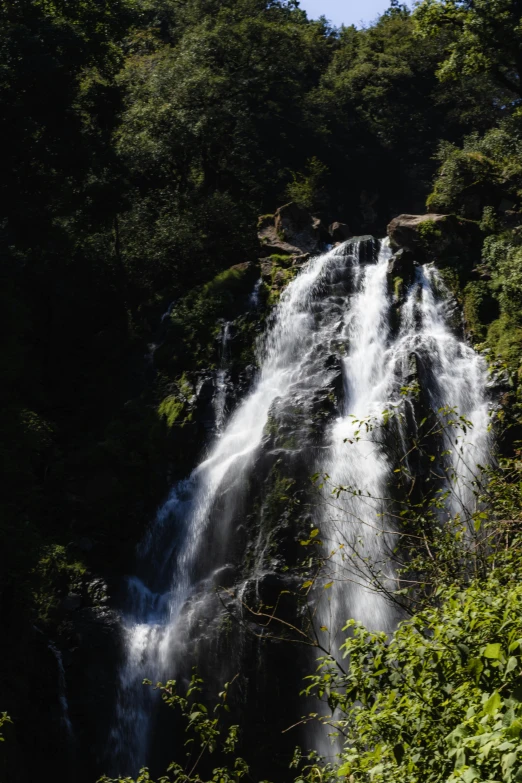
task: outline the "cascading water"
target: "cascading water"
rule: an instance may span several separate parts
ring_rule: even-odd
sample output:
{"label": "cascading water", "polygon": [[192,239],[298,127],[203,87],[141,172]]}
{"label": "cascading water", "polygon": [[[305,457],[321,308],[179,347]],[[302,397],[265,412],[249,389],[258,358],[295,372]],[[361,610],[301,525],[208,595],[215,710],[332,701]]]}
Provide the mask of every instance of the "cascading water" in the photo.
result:
{"label": "cascading water", "polygon": [[[330,627],[332,642],[348,617],[362,621],[371,629],[391,631],[396,618],[385,595],[368,589],[370,573],[365,575],[365,562],[369,564],[375,577],[381,567],[390,572],[388,557],[396,541],[383,499],[394,466],[377,446],[376,432],[390,410],[400,408],[403,398],[401,394],[411,371],[411,357],[424,369],[426,393],[431,411],[453,407],[473,425],[456,449],[454,427],[446,427],[444,439],[450,463],[445,470],[456,478],[447,484],[450,491],[449,510],[454,515],[473,503],[473,482],[478,476],[480,465],[487,464],[490,446],[489,425],[489,404],[486,396],[487,362],[449,328],[454,305],[434,265],[418,267],[404,303],[396,336],[392,336],[390,327],[392,300],[389,293],[388,262],[391,254],[386,241],[382,246],[377,264],[365,267],[356,293],[340,327],[347,348],[343,363],[345,391],[344,411],[331,428],[329,458],[319,467],[328,475],[330,486],[348,488],[328,504],[321,522],[330,547],[342,545],[355,554],[355,563],[348,558],[333,560],[329,576],[340,583],[333,591],[322,621]],[[358,438],[364,420],[370,420],[372,428],[365,438]],[[399,432],[407,453],[407,433]],[[389,582],[384,573],[380,578]]]}
{"label": "cascading water", "polygon": [[61,721],[65,735],[69,743],[74,743],[74,732],[69,713],[69,706],[67,696],[66,679],[62,656],[60,650],[50,641],[47,648],[52,652],[57,664],[58,674],[58,695],[61,711]]}
{"label": "cascading water", "polygon": [[216,393],[214,397],[213,404],[215,419],[215,426],[216,432],[221,433],[226,419],[227,376],[227,362],[228,344],[230,333],[230,323],[226,321],[223,325],[221,339],[221,347],[220,366],[216,374]]}
{"label": "cascading water", "polygon": [[[486,370],[484,361],[450,330],[448,298],[434,268],[419,268],[401,311],[399,328],[391,329],[392,296],[389,290],[388,263],[391,253],[385,241],[376,258],[376,242],[367,237],[334,249],[308,263],[283,293],[259,351],[259,373],[252,389],[226,422],[224,415],[207,456],[188,478],[176,486],[160,511],[139,550],[139,575],[129,580],[127,610],[124,616],[127,654],[120,678],[120,692],[113,738],[121,772],[133,772],[147,760],[154,698],[141,684],[145,676],[155,681],[177,676],[189,640],[198,634],[219,633],[213,619],[212,589],[231,573],[238,592],[244,594],[247,584],[276,573],[281,561],[261,523],[249,534],[256,550],[246,573],[244,548],[239,552],[239,529],[256,516],[247,489],[255,477],[269,475],[269,466],[288,464],[295,475],[310,475],[317,469],[326,471],[334,485],[360,486],[363,496],[341,495],[333,510],[316,509],[314,523],[326,529],[329,539],[356,535],[371,560],[382,560],[386,541],[378,532],[383,523],[380,501],[393,466],[372,441],[352,443],[356,419],[375,416],[399,402],[412,354],[424,365],[433,406],[452,405],[475,424],[465,455],[455,456],[469,465],[487,461],[488,406],[485,394]],[[348,617],[355,617],[372,626],[387,629],[395,620],[385,599],[368,590],[363,578],[359,585],[346,582],[334,589],[329,607],[331,628],[338,629]],[[469,502],[464,485],[456,490],[460,503]]]}

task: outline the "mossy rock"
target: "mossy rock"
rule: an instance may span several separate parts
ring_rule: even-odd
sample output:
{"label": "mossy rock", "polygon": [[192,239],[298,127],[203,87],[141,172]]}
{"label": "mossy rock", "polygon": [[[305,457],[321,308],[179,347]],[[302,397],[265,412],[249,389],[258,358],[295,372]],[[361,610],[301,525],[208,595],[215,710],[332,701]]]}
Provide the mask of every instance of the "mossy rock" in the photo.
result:
{"label": "mossy rock", "polygon": [[393,250],[403,249],[410,251],[419,263],[436,262],[441,265],[449,265],[469,271],[479,257],[483,238],[481,230],[477,223],[452,215],[425,214],[427,215],[402,215],[394,219],[388,226],[388,233]]}
{"label": "mossy rock", "polygon": [[218,340],[224,320],[230,321],[249,308],[248,299],[260,274],[259,266],[245,262],[222,272],[206,284],[195,288],[176,304],[171,313],[167,325],[167,330],[164,342],[155,352],[154,361],[156,368],[174,378],[180,371],[214,367],[219,358],[219,347]]}
{"label": "mossy rock", "polygon": [[183,413],[186,405],[185,401],[174,395],[170,395],[162,401],[158,407],[158,412],[159,416],[164,418],[168,428],[171,428],[183,418]]}
{"label": "mossy rock", "polygon": [[402,301],[404,297],[404,281],[402,277],[396,276],[393,281],[393,287],[394,299],[397,304]]}
{"label": "mossy rock", "polygon": [[299,257],[276,254],[273,254],[263,261],[261,268],[262,275],[267,291],[267,302],[268,306],[273,306],[278,302],[283,291],[288,285],[297,275],[308,257],[307,254]]}

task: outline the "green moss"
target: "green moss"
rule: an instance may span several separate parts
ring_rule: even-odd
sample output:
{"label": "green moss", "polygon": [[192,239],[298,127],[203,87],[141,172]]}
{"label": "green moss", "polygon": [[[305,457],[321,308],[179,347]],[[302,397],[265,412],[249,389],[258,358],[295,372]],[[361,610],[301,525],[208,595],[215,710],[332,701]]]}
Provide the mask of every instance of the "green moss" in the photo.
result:
{"label": "green moss", "polygon": [[218,274],[214,279],[202,287],[200,296],[212,298],[223,294],[236,293],[244,289],[245,278],[251,277],[251,268],[247,264],[235,266]]}
{"label": "green moss", "polygon": [[159,415],[165,419],[168,427],[171,428],[182,416],[185,406],[185,402],[173,395],[170,395],[162,401],[158,408]]}
{"label": "green moss", "polygon": [[400,276],[396,276],[393,281],[394,295],[396,301],[398,302],[402,299],[404,291],[404,279]]}
{"label": "green moss", "polygon": [[288,450],[294,450],[298,448],[298,443],[297,438],[295,434],[294,434],[283,440],[281,444],[281,448]]}
{"label": "green moss", "polygon": [[249,313],[240,317],[234,321],[235,333],[232,355],[229,359],[229,364],[232,370],[235,368],[239,371],[248,365],[253,365],[257,364],[256,347],[257,339],[260,332],[263,321],[263,315]]}
{"label": "green moss", "polygon": [[267,302],[269,306],[275,305],[279,300],[282,292],[287,286],[297,275],[299,271],[299,267],[293,265],[295,260],[293,256],[281,255],[275,254],[270,256],[271,267],[269,280],[270,282],[270,288]]}
{"label": "green moss", "polygon": [[181,377],[177,382],[178,387],[182,396],[187,400],[193,395],[193,388],[185,372]]}
{"label": "green moss", "polygon": [[289,495],[295,483],[294,479],[282,475],[281,470],[281,463],[278,461],[271,470],[266,482],[266,493],[263,505],[263,521],[266,529],[271,530],[277,525],[283,512],[286,512],[293,503]]}
{"label": "green moss", "polygon": [[34,596],[38,619],[44,622],[51,620],[58,609],[62,599],[70,592],[81,592],[83,587],[83,578],[86,573],[86,567],[82,562],[69,556],[65,547],[60,545],[46,545],[43,550],[35,570],[37,578],[38,586]]}
{"label": "green moss", "polygon": [[264,434],[270,437],[274,437],[277,436],[279,429],[278,423],[274,417],[270,415],[268,415],[266,423],[264,429]]}
{"label": "green moss", "polygon": [[459,275],[456,269],[451,267],[444,267],[438,270],[443,284],[446,287],[459,303],[462,303],[462,296],[463,296],[461,283]]}
{"label": "green moss", "polygon": [[257,226],[258,230],[262,229],[263,228],[268,224],[269,224],[274,221],[276,215],[272,214],[266,214],[264,215],[259,216]]}
{"label": "green moss", "polygon": [[419,235],[421,238],[424,245],[429,247],[429,245],[436,241],[440,241],[443,237],[443,233],[440,225],[440,221],[427,220],[419,224],[418,231]]}
{"label": "green moss", "polygon": [[250,264],[240,264],[222,272],[203,286],[195,288],[176,304],[169,319],[168,330],[164,343],[155,352],[155,366],[172,378],[176,376],[182,369],[214,368],[219,359],[219,342],[217,338],[222,327],[222,320],[233,320],[246,308],[248,297],[259,274],[259,268]]}
{"label": "green moss", "polygon": [[190,409],[190,402],[193,396],[193,387],[188,378],[186,372],[176,381],[177,393],[171,393],[163,399],[158,408],[158,415],[165,420],[168,428],[172,428],[175,425],[182,426],[186,423],[192,420],[192,412]]}
{"label": "green moss", "polygon": [[272,254],[269,258],[274,268],[283,267],[287,268],[292,265],[293,260],[293,256],[286,254]]}

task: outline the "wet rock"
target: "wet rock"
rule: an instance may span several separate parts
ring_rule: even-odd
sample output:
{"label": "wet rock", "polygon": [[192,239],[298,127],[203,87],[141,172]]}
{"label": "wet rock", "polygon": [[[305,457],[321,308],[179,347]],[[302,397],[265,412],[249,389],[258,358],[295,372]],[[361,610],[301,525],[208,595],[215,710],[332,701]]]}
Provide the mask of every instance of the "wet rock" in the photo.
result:
{"label": "wet rock", "polygon": [[353,237],[345,244],[341,252],[346,256],[357,257],[358,263],[375,263],[378,256],[379,247],[374,237],[370,235],[362,235],[364,236]]}
{"label": "wet rock", "polygon": [[509,391],[513,388],[513,383],[507,370],[503,367],[492,370],[486,387],[497,394],[501,392]]}
{"label": "wet rock", "polygon": [[293,578],[284,576],[278,573],[264,573],[257,581],[255,585],[255,589],[257,601],[266,609],[277,605],[278,610],[276,615],[283,620],[289,622],[295,621],[295,602],[291,594],[299,588],[299,582]]}
{"label": "wet rock", "polygon": [[411,386],[419,382],[419,373],[418,358],[415,353],[411,353],[408,359],[408,370],[406,378],[406,384]]}
{"label": "wet rock", "polygon": [[388,288],[391,294],[394,298],[394,304],[401,305],[404,303],[408,287],[412,284],[415,276],[415,269],[416,263],[414,259],[414,254],[408,249],[402,248],[389,260],[387,273],[388,277]]}
{"label": "wet rock", "polygon": [[339,404],[343,398],[344,388],[343,372],[342,357],[336,354],[331,354],[326,360],[324,364],[324,368],[329,371],[329,399],[332,400],[332,394],[335,399],[335,402]]}
{"label": "wet rock", "polygon": [[93,607],[106,605],[108,598],[108,592],[109,594],[107,583],[101,578],[96,578],[87,583],[86,587],[86,591],[89,598],[89,601]]}
{"label": "wet rock", "polygon": [[405,248],[400,248],[390,260],[388,264],[388,274],[391,278],[400,277],[406,284],[410,284],[413,281],[415,273],[415,263],[414,254],[409,250]]}
{"label": "wet rock", "polygon": [[215,391],[215,381],[213,375],[209,374],[201,374],[196,385],[196,403],[199,405],[205,405],[212,401]]}

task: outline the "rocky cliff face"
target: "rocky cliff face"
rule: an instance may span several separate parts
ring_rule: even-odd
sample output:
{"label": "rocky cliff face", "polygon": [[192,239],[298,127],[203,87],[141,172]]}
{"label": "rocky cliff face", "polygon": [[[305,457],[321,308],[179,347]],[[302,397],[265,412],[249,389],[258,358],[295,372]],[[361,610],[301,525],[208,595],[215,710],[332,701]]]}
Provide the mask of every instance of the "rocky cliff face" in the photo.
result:
{"label": "rocky cliff face", "polygon": [[[281,616],[299,620],[301,609],[299,595],[300,579],[295,570],[303,552],[299,540],[306,538],[311,522],[310,465],[324,446],[324,433],[342,410],[344,396],[343,371],[343,339],[335,337],[334,326],[347,300],[354,294],[353,255],[357,251],[357,264],[375,263],[377,245],[371,237],[350,241],[348,225],[334,222],[328,230],[318,219],[291,203],[259,219],[259,261],[237,264],[173,304],[164,317],[147,359],[155,390],[153,404],[170,486],[189,475],[210,442],[220,437],[225,422],[251,388],[258,374],[259,348],[282,292],[311,256],[346,240],[310,311],[318,329],[331,322],[333,331],[329,341],[315,345],[302,378],[316,378],[311,389],[303,382],[272,401],[253,466],[243,478],[241,489],[233,488],[216,499],[215,514],[234,532],[224,550],[218,529],[210,532],[198,563],[202,590],[208,590],[208,566],[218,575],[211,584],[221,589],[220,598],[207,599],[197,589],[192,603],[207,602],[206,614],[191,624],[185,643],[185,661],[177,673],[183,681],[195,662],[204,678],[215,684],[235,667],[241,672],[233,704],[235,716],[245,727],[245,744],[256,749],[254,761],[261,774],[275,773],[271,747],[275,720],[282,731],[295,716],[295,705],[288,702],[288,693],[299,691],[301,671],[309,665],[306,652],[295,653],[295,647],[266,645],[255,618],[244,607],[277,606]],[[76,781],[89,783],[107,767],[112,750],[106,743],[114,724],[114,705],[124,651],[119,609],[125,602],[92,575],[86,575],[76,592],[64,596],[57,645],[62,652],[71,722],[75,733],[74,745]],[[390,330],[398,330],[407,293],[419,265],[435,260],[447,270],[473,270],[477,228],[448,215],[401,216],[390,223],[389,234],[393,255],[388,263],[387,282],[391,305]],[[151,750],[160,772],[171,759],[172,749],[167,730],[158,732]],[[423,387],[423,369],[413,354],[405,380],[412,387]],[[296,738],[287,736],[278,751],[282,771]],[[429,401],[419,392],[411,398],[412,411],[418,419]],[[170,548],[168,526],[155,544],[158,550]],[[458,308],[454,328],[462,329]],[[274,719],[273,703],[282,705]],[[236,643],[241,626],[241,644]]]}

